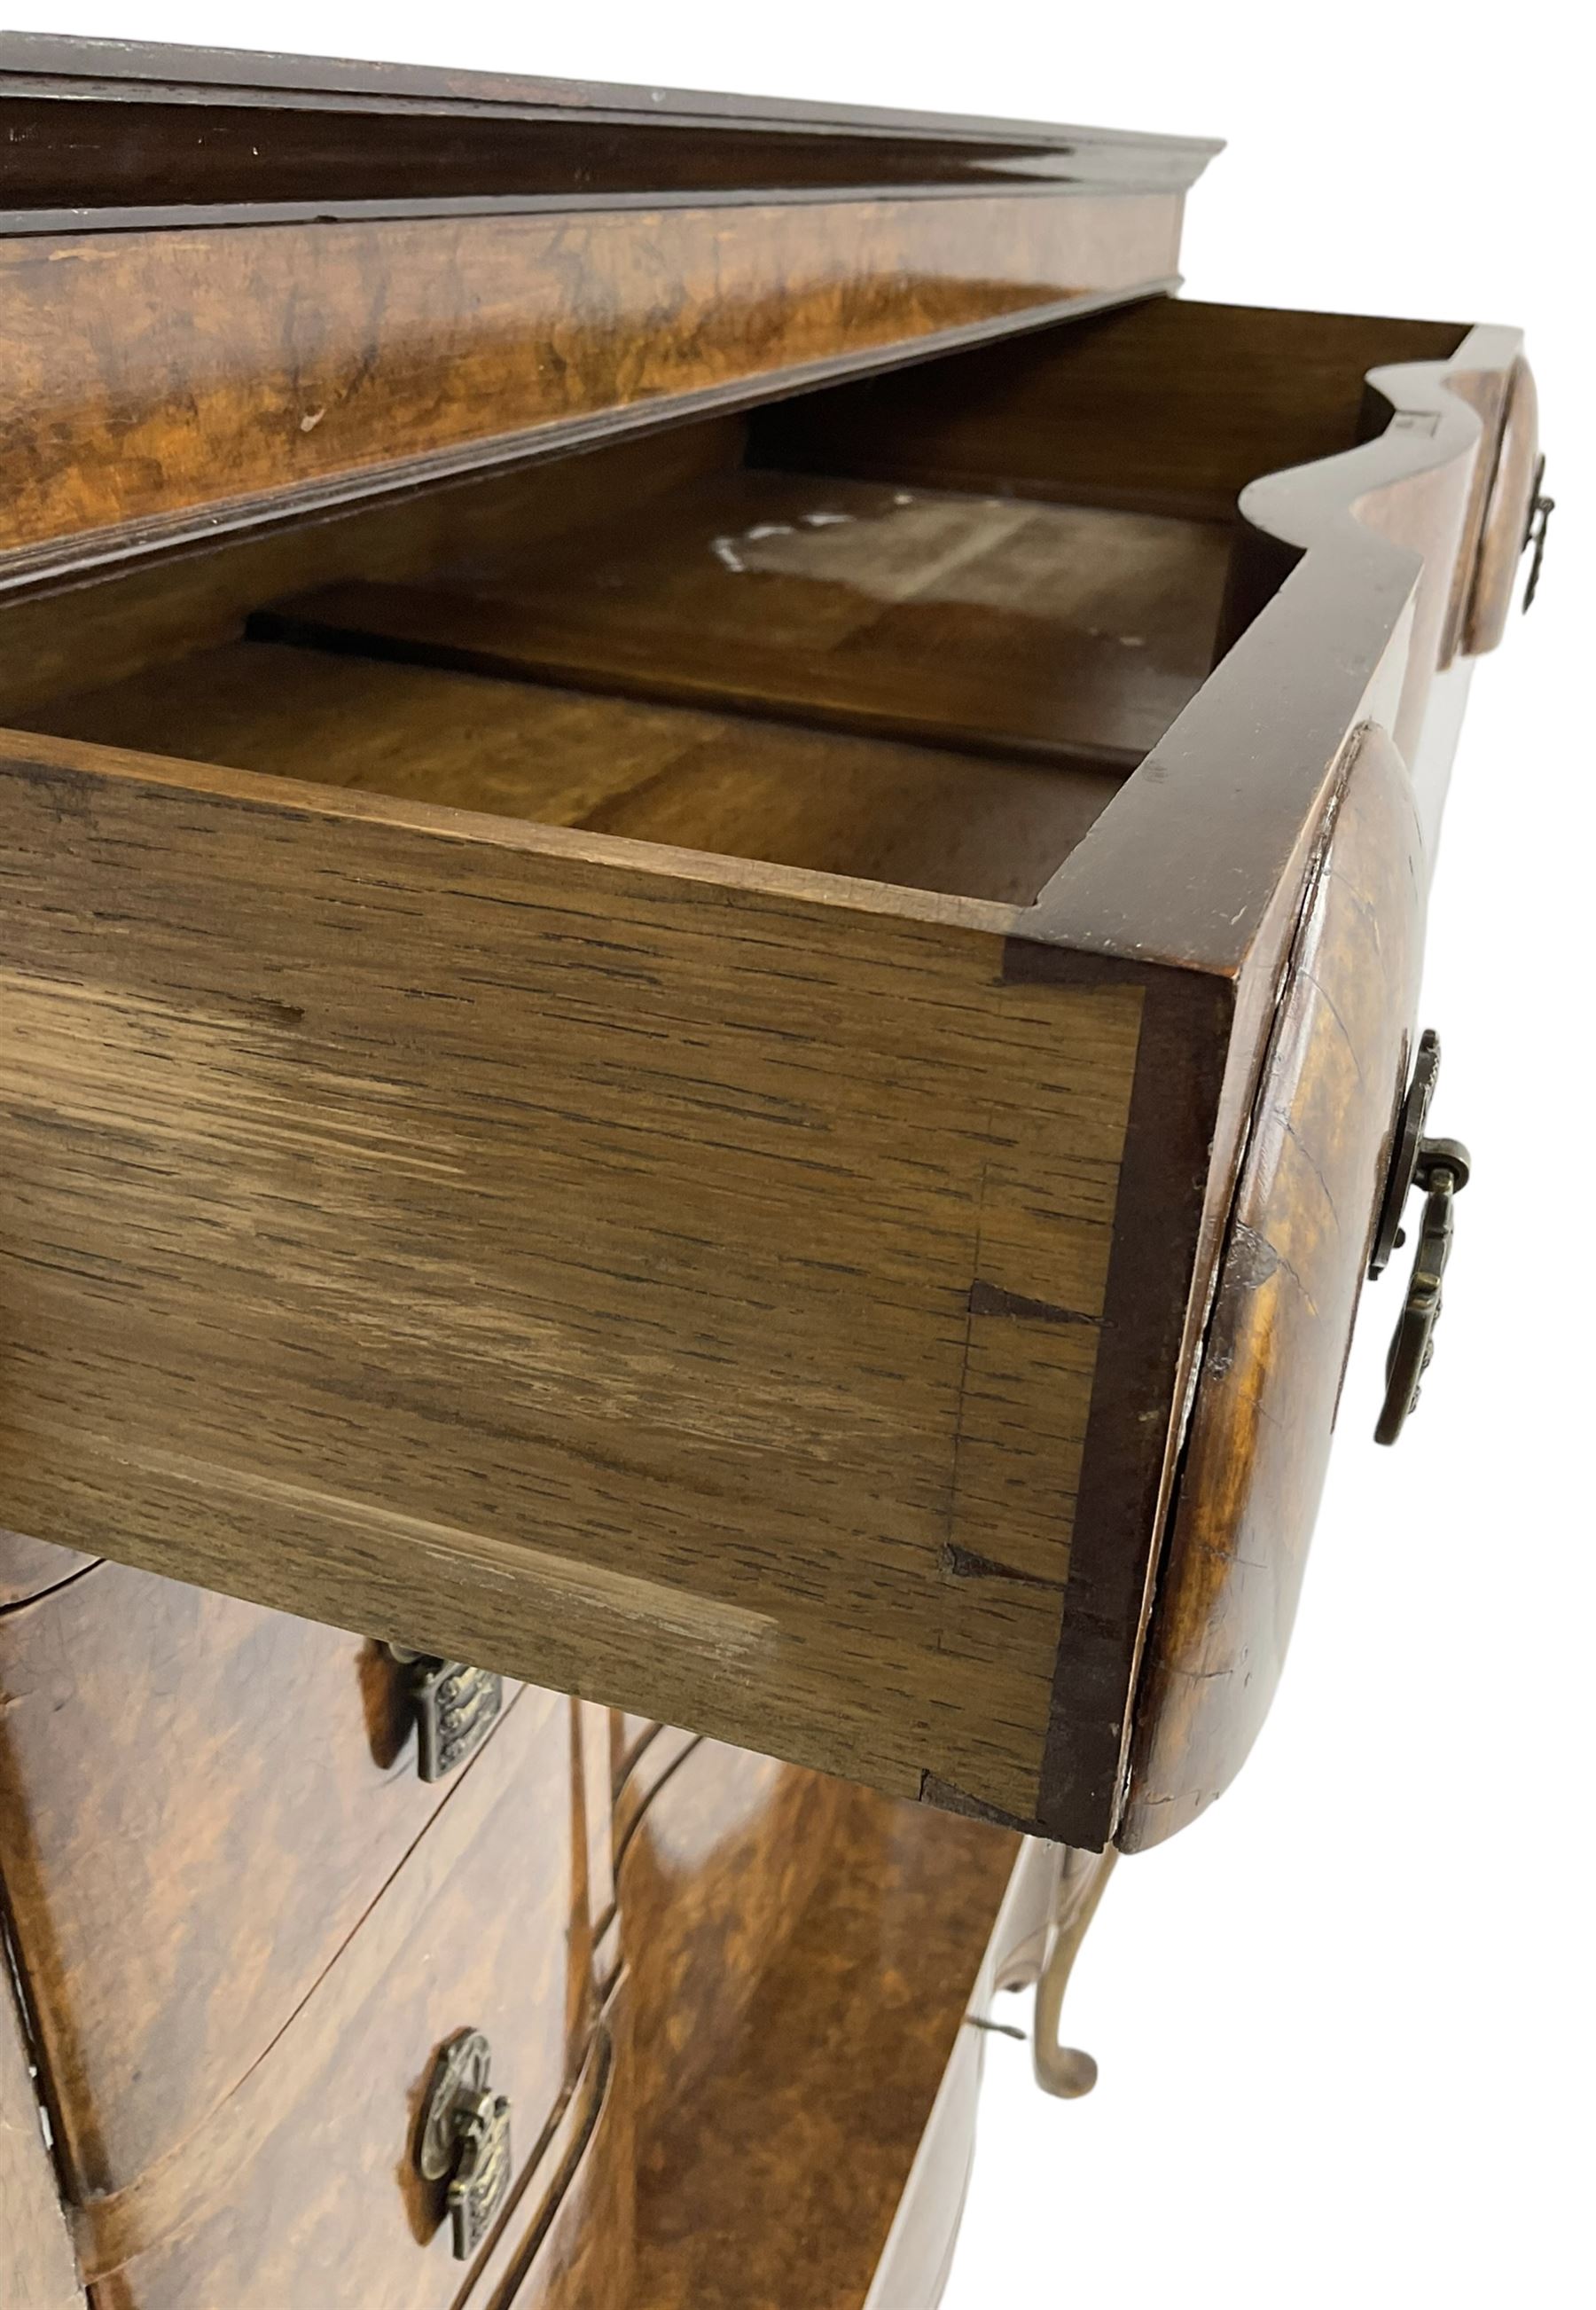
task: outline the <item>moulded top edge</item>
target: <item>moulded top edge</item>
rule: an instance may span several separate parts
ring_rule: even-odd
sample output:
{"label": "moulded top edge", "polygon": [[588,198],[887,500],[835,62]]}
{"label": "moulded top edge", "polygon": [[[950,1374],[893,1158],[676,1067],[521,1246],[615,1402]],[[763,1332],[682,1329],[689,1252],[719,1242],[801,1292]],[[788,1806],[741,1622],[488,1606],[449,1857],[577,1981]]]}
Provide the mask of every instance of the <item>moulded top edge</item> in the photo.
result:
{"label": "moulded top edge", "polygon": [[0,97],[7,79],[121,83],[129,98],[158,89],[170,96],[187,90],[264,93],[279,101],[333,95],[465,111],[506,109],[618,114],[631,119],[689,119],[770,129],[825,128],[833,132],[959,141],[1000,138],[1047,147],[1131,148],[1158,156],[1173,183],[1193,183],[1224,140],[1175,135],[707,91],[658,88],[249,51],[10,32],[0,36]]}

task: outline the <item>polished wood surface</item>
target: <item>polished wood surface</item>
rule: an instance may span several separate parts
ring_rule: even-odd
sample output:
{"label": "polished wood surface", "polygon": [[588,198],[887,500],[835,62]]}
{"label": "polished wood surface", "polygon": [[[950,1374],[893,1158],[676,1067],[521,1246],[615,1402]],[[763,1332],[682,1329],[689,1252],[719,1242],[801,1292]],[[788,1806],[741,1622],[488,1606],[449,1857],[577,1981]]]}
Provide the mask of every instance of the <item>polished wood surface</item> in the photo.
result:
{"label": "polished wood surface", "polygon": [[964,2000],[964,2026],[958,2028],[872,2279],[863,2310],[898,2310],[905,2304],[935,2306],[949,2278],[974,2161],[987,2023],[1012,2032],[1022,2024],[997,1993],[1028,1987],[1039,1977],[1061,1857],[1059,1848],[1028,1838],[1020,1846],[975,1980]]}
{"label": "polished wood surface", "polygon": [[1184,192],[1216,147],[1195,140],[357,65],[16,36],[0,39],[0,290],[10,321],[0,384],[30,417],[1,462],[0,585],[117,557],[564,445],[601,431],[851,369],[1171,285]]}
{"label": "polished wood surface", "polygon": [[[0,583],[208,532],[217,522],[265,517],[572,441],[610,426],[760,393],[844,366],[1059,313],[1084,297],[1166,286],[1175,263],[1179,204],[1171,198],[974,195],[953,201],[895,200],[228,227],[0,238],[0,298],[9,317],[0,390],[31,413],[26,438],[0,460]],[[129,320],[108,333],[100,318],[112,307]]]}
{"label": "polished wood surface", "polygon": [[[1089,232],[1098,191],[938,198],[882,180],[861,198],[707,204],[696,185],[650,208],[343,217],[316,230],[321,333],[283,369],[269,280],[202,379],[204,455],[230,460],[225,524],[523,453],[541,428],[692,405],[766,294],[797,301],[756,349],[760,395],[875,320],[869,293],[835,298],[839,253],[922,288],[896,231],[938,234],[933,303],[978,274],[1009,342],[759,417],[743,472],[684,471],[603,543],[574,527],[434,569],[410,544],[333,545],[345,584],[221,633],[173,680],[178,613],[114,693],[35,703],[2,783],[12,848],[11,1146],[24,1185],[12,1262],[18,1363],[0,1515],[65,1548],[121,1555],[502,1666],[925,1797],[1098,1845],[1113,1831],[1158,1549],[1280,978],[1346,749],[1367,723],[1413,755],[1488,518],[1513,345],[1444,326],[1156,304],[1030,333],[1012,328],[1055,207]],[[98,502],[94,465],[50,428],[80,265],[103,243],[108,284],[134,301],[150,248],[186,284],[162,378],[190,374],[221,271],[287,259],[309,229],[171,219],[68,237],[44,287],[48,230],[3,245],[42,300],[18,378],[77,493],[66,529],[35,458],[18,551],[80,531],[74,564],[155,543],[215,482],[157,446],[132,475],[149,504]],[[481,370],[428,298],[489,320],[518,304],[536,236],[554,234],[582,275],[553,403],[502,332]],[[645,303],[624,363],[612,334],[640,217],[668,270],[713,215],[720,256],[708,330]],[[374,349],[354,393],[334,391],[357,282],[383,284],[400,246],[413,257],[382,325],[458,354],[459,398]],[[969,254],[992,207],[1028,219],[995,274]],[[220,1342],[193,1281],[197,1248],[239,1317]],[[205,160],[219,199],[239,159],[221,122]],[[99,384],[141,442],[136,378]],[[1101,191],[1123,230],[1152,192]],[[67,1244],[63,1264],[30,1259],[27,1228]],[[63,1107],[75,1114],[74,1166],[56,1164]],[[831,285],[810,306],[797,255]],[[1014,756],[1069,765],[1044,786]]]}
{"label": "polished wood surface", "polygon": [[205,647],[240,638],[247,613],[283,595],[349,578],[387,579],[470,565],[515,546],[524,552],[623,510],[639,514],[652,498],[695,476],[735,465],[742,456],[744,420],[726,415],[608,442],[570,457],[462,478],[429,491],[398,493],[286,526],[226,533],[204,551],[100,567],[48,591],[0,594],[0,721],[19,720],[63,692],[82,689],[88,668],[97,686],[118,682]]}
{"label": "polished wood surface", "polygon": [[422,2183],[413,2163],[415,2134],[438,2046],[462,2028],[481,2028],[492,2046],[494,2087],[513,2099],[512,2151],[525,2161],[564,2103],[569,2071],[564,1983],[571,1908],[569,1710],[560,1696],[526,1694],[487,1746],[461,1773],[434,1821],[291,2021],[204,2126],[122,2191],[85,2201],[73,2215],[85,2273],[111,2310],[272,2310],[304,2298],[307,2271],[317,2271],[328,2310],[362,2310],[376,2298],[396,2310],[441,2310],[456,2297],[463,2273],[452,2256],[440,2186]]}
{"label": "polished wood surface", "polygon": [[[637,2060],[633,2041],[634,1990],[629,1978],[621,1976],[594,2009],[593,2022],[559,2107],[512,2185],[485,2246],[460,2280],[451,2310],[645,2310],[636,2295],[637,2129]],[[346,2310],[367,2310],[357,2296]]]}
{"label": "polished wood surface", "polygon": [[0,1972],[0,2300],[11,2310],[81,2310],[82,2296],[43,2127],[23,2020],[8,1971]]}
{"label": "polished wood surface", "polygon": [[403,209],[564,208],[701,198],[801,200],[822,190],[910,189],[929,197],[993,186],[1048,193],[1183,195],[1219,146],[1214,140],[1058,124],[968,117],[752,96],[28,34],[0,34],[0,93],[9,128],[0,156],[0,230],[17,233],[108,220],[125,227],[165,219],[360,217]]}
{"label": "polished wood surface", "polygon": [[[670,2048],[663,2074],[644,2056],[638,2128],[638,2302],[654,2310],[858,2310],[869,2291],[950,2058],[963,2038],[997,1913],[1016,1857],[1015,1839],[983,1823],[953,1821],[843,1787],[830,1800],[821,1873],[777,1944],[739,1931],[731,1906],[699,1913],[707,1940],[688,1951],[659,2043]],[[701,1825],[672,1867],[672,1811],[704,1802],[690,1776],[716,1772],[716,1751],[707,1744],[684,1764],[653,1807],[629,1862],[623,1899],[637,1870],[664,1868],[690,1887],[690,1863],[706,1845]],[[930,2225],[940,2231],[954,2209],[937,2207]]]}
{"label": "polished wood surface", "polygon": [[[1184,140],[23,37],[0,43],[0,1880],[18,2010],[0,1993],[0,2293],[51,2310],[929,2310],[948,2271],[993,1988],[1043,1976],[1037,2078],[1076,2091],[1092,2066],[1056,2043],[1068,1958],[1114,1859],[1193,1819],[1240,1767],[1280,1674],[1401,1081],[1462,657],[1499,636],[1535,466],[1534,391],[1512,331],[1170,302],[1182,197],[1209,149]],[[509,2190],[467,2265],[415,2149],[438,2046],[481,2027],[515,2114]],[[532,1679],[456,1776],[421,1784],[384,1637]]]}
{"label": "polished wood surface", "polygon": [[[811,2266],[795,2299],[836,2310],[863,2302],[888,2237],[941,2265],[956,2201],[898,2216],[900,2194],[930,2121],[967,2127],[978,2039],[959,2026],[991,1993],[993,1927],[1015,1859],[1012,1837],[668,1730],[629,1735],[549,1694],[525,1694],[289,2019],[212,2115],[126,2187],[82,2198],[76,2239],[99,2303],[135,2310],[228,2302],[241,2310],[278,2310],[314,2264],[326,2310],[364,2310],[377,2270],[386,2299],[522,2310],[682,2302],[791,2305],[779,2274],[798,2254]],[[445,2257],[430,2197],[408,2173],[406,2153],[432,2045],[463,2018],[488,2028],[500,2080],[516,2093],[522,2170],[487,2247],[466,2272]],[[560,1817],[574,1724],[586,1758],[617,1738],[624,1762],[617,1842],[626,1969],[575,2039],[563,2028],[561,1921],[581,1888],[559,1865],[567,1822],[580,1837],[587,1808]],[[42,2008],[59,1997],[59,1984],[35,1968],[49,1923],[33,1909],[20,1919],[20,1947]],[[105,1568],[131,1630],[141,1585],[161,1608],[169,1585]],[[235,1698],[254,1704],[280,1689],[266,1660],[236,1672]],[[44,2051],[55,2105],[63,2099],[58,2036]],[[282,1644],[320,1640],[324,1632],[281,1621]],[[130,1643],[121,1689],[137,1689],[139,1648]],[[952,2045],[961,2047],[956,2091],[941,2083]],[[536,2129],[540,2082],[551,2123]]]}
{"label": "polished wood surface", "polygon": [[[1370,404],[1387,414],[1383,430],[1307,467],[1254,482],[1241,498],[1244,528],[1233,564],[1232,612],[1257,579],[1209,682],[1063,864],[1020,925],[1026,937],[1160,962],[1222,993],[1230,1009],[1229,1048],[1204,1140],[1207,1166],[1185,1320],[1170,1370],[1173,1418],[1149,1468],[1143,1438],[1139,1493],[1145,1530],[1164,1530],[1203,1344],[1203,1327],[1286,966],[1329,806],[1356,734],[1371,723],[1415,751],[1444,652],[1479,467],[1495,444],[1474,408],[1447,385],[1453,367],[1471,377],[1517,356],[1512,333],[1475,331],[1448,360],[1392,363],[1369,373]],[[1086,1438],[1077,1531],[1102,1545],[1111,1509],[1124,1510],[1125,1379],[1106,1365],[1093,1402],[1104,1433]],[[1097,1560],[1078,1546],[1071,1576],[1094,1577],[1133,1562],[1124,1543]],[[1123,1719],[1116,1754],[1098,1753],[1098,1784],[1123,1787],[1130,1724]],[[1145,1275],[1146,1243],[1119,1231],[1115,1261]],[[1064,1759],[1074,1745],[1073,1722],[1062,1712],[1052,1755]],[[1147,1559],[1141,1602],[1142,1628],[1151,1608],[1158,1559]],[[1128,1292],[1124,1274],[1111,1264],[1110,1305]],[[1090,1627],[1066,1598],[1063,1629]],[[1248,1702],[1236,1694],[1238,1735],[1249,1723]],[[1122,1176],[1120,1212],[1131,1210],[1129,1171]],[[1145,1140],[1133,1109],[1127,1151]],[[1429,823],[1439,818],[1440,789],[1429,798]]]}
{"label": "polished wood surface", "polygon": [[716,1743],[696,1741],[680,1750],[618,1820],[621,1948],[636,1993],[639,2109],[656,2162],[664,2158],[681,2114],[737,2056],[751,2028],[750,2007],[821,1883],[846,1873],[852,1860],[846,1831],[854,1793],[848,1784]]}
{"label": "polished wood surface", "polygon": [[106,1565],[0,1618],[0,1850],[13,1927],[27,1952],[55,2095],[57,2152],[78,2194],[118,2190],[185,2141],[236,2085],[296,2010],[455,1784],[419,1779],[403,1672],[373,1641],[264,1611],[190,1586]]}
{"label": "polished wood surface", "polygon": [[551,2176],[540,2194],[535,2219],[510,2257],[502,2281],[473,2284],[467,2310],[597,2310],[597,2305],[643,2305],[638,2290],[637,2219],[638,2189],[634,2052],[631,2024],[636,1998],[624,1980],[606,2005],[594,2048],[591,2077],[583,2080],[543,2163]]}
{"label": "polished wood surface", "polygon": [[[742,161],[751,151],[732,132],[748,123],[780,130],[773,174],[787,144],[806,145],[802,130],[820,129],[848,136],[858,156],[850,181],[860,182],[895,152],[908,154],[915,169],[932,152],[950,165],[962,156],[972,169],[1025,158],[1041,176],[1072,184],[1184,189],[1222,144],[1210,138],[726,92],[573,81],[569,79],[193,46],[10,31],[0,38],[0,67],[13,89],[81,107],[114,92],[155,116],[156,132],[143,147],[147,158],[175,102],[244,92],[273,100],[256,141],[268,152],[273,137],[305,133],[308,116],[328,115],[359,132],[369,116],[394,122],[398,152],[412,160],[416,147],[406,133],[425,123],[435,154],[460,156],[485,149],[536,166],[535,138],[524,134],[567,123],[589,129],[589,158],[598,161],[623,137],[690,122],[704,147],[700,168],[728,149]],[[95,145],[78,191],[106,196],[105,169],[120,169],[123,153]],[[190,166],[229,168],[238,156],[204,136]],[[9,158],[15,182],[31,184],[50,157],[27,152]],[[507,118],[523,131],[514,146],[495,144],[495,133]],[[123,129],[134,153],[141,150],[141,128]]]}
{"label": "polished wood surface", "polygon": [[1356,745],[1332,805],[1272,1040],[1229,1229],[1174,1526],[1139,1697],[1133,1778],[1118,1841],[1132,1850],[1170,1836],[1219,1794],[1240,1767],[1271,1704],[1281,1672],[1336,1418],[1353,1319],[1371,1248],[1397,1109],[1406,1086],[1422,942],[1422,843],[1406,767],[1387,737],[1371,729]]}
{"label": "polished wood surface", "polygon": [[[1036,187],[1181,193],[1194,173],[1201,150],[1180,140],[1124,138],[1087,130],[1072,151],[1024,135],[916,135],[839,122],[792,123],[776,137],[763,121],[711,123],[690,116],[690,98],[672,117],[639,106],[646,91],[624,91],[603,120],[574,105],[403,107],[374,93],[265,107],[221,86],[151,86],[135,105],[92,80],[72,94],[69,134],[59,134],[65,91],[59,80],[13,72],[2,89],[11,141],[0,162],[0,229],[19,232],[82,223],[85,208],[126,226],[172,207],[206,219],[240,211],[292,221],[314,211],[344,219],[402,204],[408,209],[588,207],[717,196],[789,198],[899,186],[932,193],[1011,187],[1018,177]],[[0,73],[13,56],[0,46]]]}
{"label": "polished wood surface", "polygon": [[[959,2189],[899,2209],[930,2129],[960,2189],[980,2045],[964,2018],[985,2009],[1001,1955],[995,1928],[1016,1857],[1013,1837],[671,1731],[618,1737],[631,1802],[616,1825],[627,1967],[577,2040],[563,2033],[559,1918],[577,1887],[560,1866],[569,1724],[613,1731],[551,1694],[526,1693],[288,2023],[205,2125],[129,2187],[81,2203],[76,2238],[98,2303],[126,2310],[281,2308],[316,2267],[318,2310],[365,2310],[377,2271],[385,2299],[490,2310],[594,2310],[600,2303],[850,2310],[890,2272],[944,2263]],[[499,2080],[516,2093],[521,2169],[489,2242],[467,2271],[447,2260],[432,2200],[409,2170],[408,2149],[432,2045],[464,2017],[488,2029]],[[21,2295],[18,2310],[66,2310],[73,2292]],[[30,1963],[42,1927],[28,1919],[21,1951]],[[534,2124],[541,2080],[550,2123]],[[282,1623],[283,1640],[320,1635]]]}
{"label": "polished wood surface", "polygon": [[0,1611],[20,1602],[76,1575],[94,1563],[95,1558],[80,1552],[56,1548],[14,1533],[0,1531]]}
{"label": "polished wood surface", "polygon": [[[982,2038],[965,2020],[986,2010],[1000,1966],[1016,1840],[984,1825],[950,1820],[839,1783],[666,1731],[642,1752],[658,1762],[618,1840],[629,1966],[602,2013],[594,2054],[499,2244],[470,2281],[469,2310],[893,2310],[930,2305],[940,2288],[965,2179]],[[908,2176],[924,2170],[943,2181],[904,2203]]]}

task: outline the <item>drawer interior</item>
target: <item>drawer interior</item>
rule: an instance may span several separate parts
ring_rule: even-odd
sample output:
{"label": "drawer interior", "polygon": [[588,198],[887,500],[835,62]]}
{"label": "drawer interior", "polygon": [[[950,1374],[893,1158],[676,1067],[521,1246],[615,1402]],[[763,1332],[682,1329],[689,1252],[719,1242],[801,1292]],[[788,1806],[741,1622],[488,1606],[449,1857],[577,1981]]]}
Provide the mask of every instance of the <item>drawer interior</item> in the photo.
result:
{"label": "drawer interior", "polygon": [[[173,574],[67,596],[59,623],[0,615],[19,639],[0,677],[0,714],[22,726],[148,752],[974,899],[1028,904],[1193,696],[1223,647],[1285,570],[1246,566],[1255,546],[1234,510],[1253,475],[1352,445],[1371,421],[1363,379],[1373,362],[1436,355],[1456,338],[1448,326],[1156,302],[767,407],[748,419],[715,419],[204,555]],[[80,669],[108,654],[124,670],[85,690]],[[26,669],[54,661],[53,690]]]}
{"label": "drawer interior", "polygon": [[967,897],[1028,904],[1194,692],[1210,667],[1228,554],[1227,529],[1214,521],[744,466],[694,478],[649,505],[557,540],[499,547],[397,583],[348,582],[255,610],[236,638],[41,706],[30,726],[116,746]]}

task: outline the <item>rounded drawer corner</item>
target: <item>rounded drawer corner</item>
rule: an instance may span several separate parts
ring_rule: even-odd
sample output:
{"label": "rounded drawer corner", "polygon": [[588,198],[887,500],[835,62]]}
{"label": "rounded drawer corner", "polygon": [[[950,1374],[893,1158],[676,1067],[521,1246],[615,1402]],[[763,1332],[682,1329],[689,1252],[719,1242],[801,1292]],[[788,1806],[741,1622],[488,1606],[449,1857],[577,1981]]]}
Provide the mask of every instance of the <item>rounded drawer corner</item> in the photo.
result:
{"label": "rounded drawer corner", "polygon": [[1136,1705],[1131,1781],[1115,1841],[1129,1851],[1162,1842],[1219,1796],[1245,1761],[1281,1674],[1339,1410],[1352,1328],[1375,1242],[1410,1061],[1423,934],[1419,834],[1407,769],[1391,740],[1373,727],[1363,734],[1333,807],[1280,995],[1237,1183],[1203,1350]]}

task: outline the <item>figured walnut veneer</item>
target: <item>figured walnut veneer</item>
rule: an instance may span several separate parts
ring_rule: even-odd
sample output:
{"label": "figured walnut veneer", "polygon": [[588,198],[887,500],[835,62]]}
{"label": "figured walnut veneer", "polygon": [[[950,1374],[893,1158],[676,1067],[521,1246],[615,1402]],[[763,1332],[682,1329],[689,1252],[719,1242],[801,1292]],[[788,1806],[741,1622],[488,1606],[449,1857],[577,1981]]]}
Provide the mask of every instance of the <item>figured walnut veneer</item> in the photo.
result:
{"label": "figured walnut veneer", "polygon": [[56,1548],[15,1533],[0,1531],[0,1610],[17,1604],[74,1576],[95,1561],[91,1556]]}
{"label": "figured walnut veneer", "polygon": [[1370,732],[1356,751],[1331,811],[1276,1024],[1230,1223],[1171,1543],[1144,1668],[1133,1779],[1118,1839],[1127,1848],[1159,1841],[1204,1809],[1233,1776],[1265,1716],[1281,1674],[1338,1407],[1354,1315],[1370,1253],[1397,1106],[1404,1090],[1422,947],[1422,837],[1405,766],[1382,734]]}
{"label": "figured walnut veneer", "polygon": [[295,2011],[455,1785],[420,1781],[401,1670],[372,1642],[108,1563],[0,1616],[0,1851],[13,1929],[29,1958],[40,2040],[55,2086],[56,2156],[75,2194],[118,2190],[199,2129]]}
{"label": "figured walnut veneer", "polygon": [[[956,2134],[970,2122],[979,2061],[958,2062],[951,2110],[935,2111],[944,2076],[976,2034],[966,2018],[983,2010],[982,1965],[1016,1857],[1016,1839],[985,1823],[934,1819],[854,1788],[830,1789],[807,1830],[820,1854],[808,1898],[775,1941],[727,1929],[725,1892],[716,1903],[716,1879],[737,1854],[734,1814],[716,1848],[704,1841],[679,1878],[672,1911],[644,1906],[643,1920],[669,1925],[680,1965],[671,2020],[640,2045],[637,2300],[664,2310],[859,2310],[868,2297],[883,2310],[932,2297],[901,2290],[915,2259],[943,2259],[957,2222],[965,2175],[956,2161],[947,2187],[916,2209],[910,2236],[890,2235],[915,2159],[936,2112]],[[698,1752],[663,1793],[648,1819],[667,1854],[684,1811],[716,1797],[716,1752]],[[639,1851],[633,1874],[658,1867],[655,1854]]]}
{"label": "figured walnut veneer", "polygon": [[434,1822],[371,1904],[357,1932],[208,2121],[113,2193],[89,2195],[71,2216],[83,2271],[111,2310],[213,2310],[220,2301],[256,2309],[304,2299],[307,2271],[341,2271],[357,2281],[342,2292],[407,2310],[436,2310],[459,2285],[440,2190],[422,2181],[413,2163],[414,2135],[438,2047],[464,2025],[482,2028],[493,2048],[496,2080],[515,2102],[517,2156],[527,2158],[564,2106],[569,2062],[565,1972],[571,1959],[571,1775],[568,1706],[560,1695],[525,1694],[447,1792]]}
{"label": "figured walnut veneer", "polygon": [[954,200],[889,199],[567,214],[420,218],[0,238],[0,307],[6,314],[0,397],[31,414],[0,451],[0,582],[251,518],[271,517],[577,439],[598,427],[676,412],[1054,312],[1094,296],[1165,285],[1175,264],[1178,198],[972,195]]}
{"label": "figured walnut veneer", "polygon": [[9,1977],[0,1978],[0,2300],[32,2310],[81,2310],[82,2296],[43,2128],[24,2022]]}

